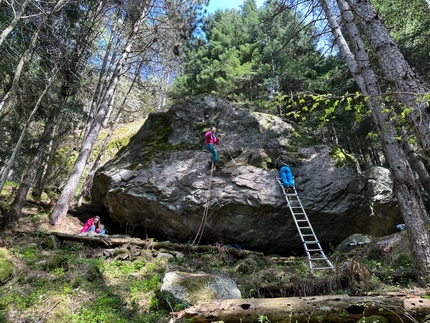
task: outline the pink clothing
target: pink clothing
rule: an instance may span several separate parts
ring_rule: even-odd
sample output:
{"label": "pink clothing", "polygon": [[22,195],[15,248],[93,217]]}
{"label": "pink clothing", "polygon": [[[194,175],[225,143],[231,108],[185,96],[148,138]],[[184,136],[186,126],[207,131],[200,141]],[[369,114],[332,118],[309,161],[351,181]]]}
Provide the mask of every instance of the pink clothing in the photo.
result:
{"label": "pink clothing", "polygon": [[[89,231],[90,227],[93,225],[94,219],[95,218],[90,218],[90,220],[89,218],[83,227],[81,231],[81,232],[85,232]],[[99,230],[97,229],[94,231],[98,232]]]}
{"label": "pink clothing", "polygon": [[218,144],[219,140],[220,139],[216,137],[215,133],[212,132],[212,130],[210,130],[206,132],[205,137],[205,145],[210,144]]}

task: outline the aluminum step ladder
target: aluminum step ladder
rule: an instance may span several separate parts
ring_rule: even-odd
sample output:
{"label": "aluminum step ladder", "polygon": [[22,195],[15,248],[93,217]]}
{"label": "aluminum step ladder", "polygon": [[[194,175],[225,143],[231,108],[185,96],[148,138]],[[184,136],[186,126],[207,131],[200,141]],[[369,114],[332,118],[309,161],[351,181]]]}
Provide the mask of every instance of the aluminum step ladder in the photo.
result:
{"label": "aluminum step ladder", "polygon": [[292,216],[296,225],[298,231],[306,253],[310,270],[335,270],[335,268],[325,254],[317,238],[306,213],[300,200],[295,187],[288,191],[284,188],[281,178],[277,177],[276,178],[279,184],[285,197]]}

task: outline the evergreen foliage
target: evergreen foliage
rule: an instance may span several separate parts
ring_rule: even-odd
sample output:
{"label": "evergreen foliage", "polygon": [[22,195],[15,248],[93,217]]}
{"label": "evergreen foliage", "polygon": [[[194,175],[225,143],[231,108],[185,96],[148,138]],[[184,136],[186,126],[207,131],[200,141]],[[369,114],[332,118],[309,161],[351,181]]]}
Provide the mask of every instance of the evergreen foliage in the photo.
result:
{"label": "evergreen foliage", "polygon": [[177,77],[171,92],[177,98],[204,93],[212,93],[247,107],[264,111],[270,107],[275,93],[287,94],[303,91],[320,89],[333,70],[334,59],[325,57],[315,48],[314,24],[305,24],[297,14],[279,1],[269,1],[263,8],[257,8],[254,0],[246,0],[240,11],[234,10],[218,11],[209,16],[202,27],[204,36],[198,36],[189,43],[182,73]]}
{"label": "evergreen foliage", "polygon": [[198,35],[188,43],[181,73],[176,79],[171,89],[172,96],[178,99],[184,96],[205,93],[211,93],[229,100],[247,108],[277,115],[290,122],[294,122],[319,135],[325,142],[338,145],[361,157],[364,161],[381,165],[383,160],[377,138],[368,135],[374,132],[373,125],[363,104],[363,99],[357,92],[357,87],[337,55],[327,55],[318,50],[319,28],[314,20],[310,22],[282,1],[274,0],[268,1],[262,8],[257,8],[254,0],[246,0],[240,10],[220,10],[209,16],[202,27],[203,35]]}

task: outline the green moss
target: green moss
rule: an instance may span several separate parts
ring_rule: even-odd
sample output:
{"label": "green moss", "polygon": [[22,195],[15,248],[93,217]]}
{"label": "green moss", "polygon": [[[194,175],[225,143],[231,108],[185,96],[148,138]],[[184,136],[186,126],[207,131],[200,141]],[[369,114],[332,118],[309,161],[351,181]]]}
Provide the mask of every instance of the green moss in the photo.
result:
{"label": "green moss", "polygon": [[0,249],[0,260],[2,258],[6,258],[7,254],[7,253],[6,249]]}
{"label": "green moss", "polygon": [[124,137],[123,137],[115,139],[109,143],[106,149],[110,156],[112,156],[124,147],[127,146],[130,140],[131,136],[126,136]]}
{"label": "green moss", "polygon": [[46,270],[53,270],[59,268],[61,268],[65,263],[65,259],[62,255],[54,254],[54,255],[47,257],[43,262],[42,260],[39,264],[41,269]]}
{"label": "green moss", "polygon": [[14,266],[13,262],[7,259],[1,258],[0,261],[0,285],[2,285],[5,283],[13,276],[14,272]]}
{"label": "green moss", "polygon": [[58,300],[56,304],[55,308],[52,309],[51,315],[47,318],[46,323],[57,323],[59,322],[66,317],[71,314],[71,311],[70,304],[67,303],[66,300]]}
{"label": "green moss", "polygon": [[206,124],[208,123],[205,122],[199,122],[196,124],[197,128],[201,131],[200,132],[204,133],[208,130],[210,126]]}
{"label": "green moss", "polygon": [[354,157],[352,155],[348,154],[339,147],[334,147],[331,152],[330,155],[334,160],[334,165],[339,168],[344,167],[349,165],[355,167],[356,165],[356,161]]}
{"label": "green moss", "polygon": [[151,120],[151,127],[152,131],[149,132],[149,136],[145,140],[146,144],[143,150],[142,157],[142,161],[145,166],[148,166],[149,164],[154,158],[156,156],[166,152],[170,152],[175,150],[175,146],[171,144],[168,140],[172,132],[173,128],[172,124],[170,120],[167,116],[163,115],[159,115]]}
{"label": "green moss", "polygon": [[204,301],[214,299],[215,296],[213,290],[210,289],[208,285],[208,276],[203,276],[201,277],[194,277],[186,278],[181,282],[181,286],[183,286],[188,292],[188,297],[191,304],[195,304],[199,301]]}

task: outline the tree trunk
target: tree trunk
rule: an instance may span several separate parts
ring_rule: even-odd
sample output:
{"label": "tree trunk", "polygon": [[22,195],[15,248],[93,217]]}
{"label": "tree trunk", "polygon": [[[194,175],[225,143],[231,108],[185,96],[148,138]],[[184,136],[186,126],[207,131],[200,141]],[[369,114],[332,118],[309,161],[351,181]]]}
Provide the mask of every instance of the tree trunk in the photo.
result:
{"label": "tree trunk", "polygon": [[226,323],[239,323],[272,322],[282,323],[301,322],[313,323],[322,322],[329,322],[354,323],[363,318],[373,315],[379,315],[387,318],[390,323],[400,323],[411,322],[412,312],[414,318],[419,320],[424,318],[430,310],[430,300],[418,297],[409,297],[402,295],[397,296],[357,297],[351,297],[347,295],[332,295],[328,296],[297,297],[283,298],[241,299],[213,300],[199,303],[182,311],[173,313],[176,318],[190,318],[195,323],[205,323],[218,321]]}
{"label": "tree trunk", "polygon": [[426,92],[415,75],[410,66],[401,53],[397,45],[390,35],[388,30],[378,16],[373,6],[369,0],[346,0],[354,13],[357,20],[363,29],[384,72],[387,79],[394,88],[396,98],[407,107],[411,107],[412,111],[406,115],[413,126],[415,134],[426,159],[430,162],[430,111],[429,104],[422,99]]}
{"label": "tree trunk", "polygon": [[21,147],[21,144],[32,121],[34,116],[36,113],[41,103],[43,98],[48,91],[58,71],[55,67],[51,72],[51,76],[44,90],[40,96],[28,118],[26,123],[15,146],[9,159],[1,175],[0,182],[0,191],[2,190],[7,180],[10,171],[12,167],[15,162],[15,158],[18,152]]}
{"label": "tree trunk", "polygon": [[9,215],[6,222],[6,226],[11,226],[19,220],[23,206],[25,202],[31,186],[33,182],[36,175],[36,172],[43,154],[48,143],[48,138],[50,138],[53,132],[55,121],[54,123],[54,118],[51,118],[46,125],[43,133],[40,139],[38,148],[36,156],[33,159],[28,168],[27,172],[23,178],[10,208]]}
{"label": "tree trunk", "polygon": [[48,176],[51,174],[55,159],[55,155],[60,144],[60,141],[54,139],[49,142],[48,148],[48,152],[47,156],[46,161],[42,167],[38,169],[38,173],[36,175],[36,181],[35,179],[36,184],[33,189],[32,196],[39,199],[42,195]]}
{"label": "tree trunk", "polygon": [[380,98],[376,75],[371,68],[369,59],[359,31],[355,24],[349,7],[345,0],[337,0],[338,5],[355,54],[352,53],[339,27],[327,1],[321,0],[322,7],[326,13],[333,35],[348,66],[363,94],[369,97],[368,104],[381,141],[385,156],[393,172],[395,184],[395,192],[403,218],[410,234],[410,243],[414,252],[418,275],[424,284],[430,277],[430,250],[428,233],[425,227],[425,220],[428,216],[419,194],[419,190],[403,149],[397,138],[397,131],[389,115],[384,111],[384,102]]}
{"label": "tree trunk", "polygon": [[81,191],[78,196],[76,205],[77,207],[81,206],[83,197],[88,194],[93,182],[94,175],[98,168],[100,164],[101,159],[109,143],[115,129],[122,114],[120,111],[110,129],[109,133],[104,140],[97,157],[92,166],[90,171],[87,176],[82,187]]}
{"label": "tree trunk", "polygon": [[[122,111],[126,108],[127,99],[139,77],[139,73],[136,73],[119,109],[116,117],[110,129],[108,136],[105,138],[98,155],[85,181],[81,191],[77,199],[77,206],[79,207],[82,202],[83,196],[88,193],[92,185],[95,172],[99,166],[100,161],[107,146],[120,119],[122,115]],[[144,63],[144,60],[141,60],[139,65],[136,70],[139,72]]]}
{"label": "tree trunk", "polygon": [[92,126],[87,135],[83,140],[82,146],[69,178],[50,216],[50,223],[54,225],[58,224],[63,219],[67,212],[74,195],[80,179],[100,130],[107,113],[111,99],[114,94],[120,77],[127,59],[131,51],[132,46],[136,38],[142,23],[146,15],[146,4],[145,2],[139,18],[135,23],[131,34],[120,58],[117,63],[115,70],[110,80],[108,88],[103,98],[95,116]]}
{"label": "tree trunk", "polygon": [[[430,195],[430,177],[428,172],[420,157],[416,152],[412,145],[408,141],[406,135],[402,139],[402,145],[412,169],[415,171],[419,178],[421,184],[424,190]],[[429,222],[429,219],[426,220]]]}
{"label": "tree trunk", "polygon": [[48,153],[47,154],[42,156],[42,159],[41,164],[38,168],[35,176],[34,183],[31,194],[31,196],[37,199],[40,199],[42,195],[45,181],[45,175],[49,167],[49,164],[52,156],[53,148],[53,142],[55,142],[51,139],[47,146]]}
{"label": "tree trunk", "polygon": [[108,44],[105,53],[97,84],[93,97],[90,110],[89,112],[88,119],[85,125],[84,134],[84,139],[91,128],[94,117],[97,112],[97,108],[100,106],[100,102],[102,95],[104,92],[103,88],[107,87],[108,83],[109,70],[108,66],[109,58],[112,57],[112,58],[116,56],[116,52],[111,52],[114,42],[115,34],[117,30],[117,26],[116,24],[114,30],[111,32]]}

